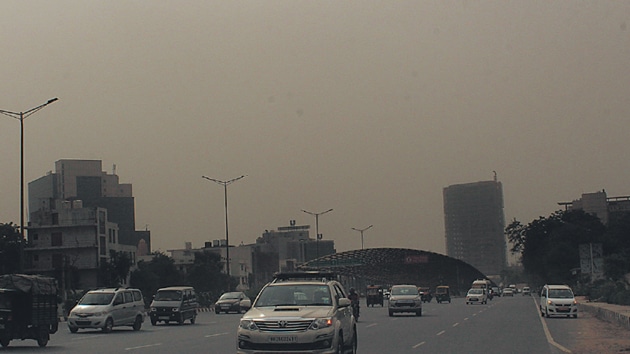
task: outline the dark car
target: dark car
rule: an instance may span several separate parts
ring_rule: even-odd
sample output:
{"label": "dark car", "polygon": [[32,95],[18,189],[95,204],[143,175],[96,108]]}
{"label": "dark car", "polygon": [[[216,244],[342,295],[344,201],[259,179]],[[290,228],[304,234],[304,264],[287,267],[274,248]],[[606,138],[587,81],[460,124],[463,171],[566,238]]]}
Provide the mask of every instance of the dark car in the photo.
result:
{"label": "dark car", "polygon": [[246,296],[243,292],[229,292],[222,294],[218,301],[214,305],[216,314],[220,314],[222,312],[228,313],[231,312],[241,313],[248,310],[251,306],[251,302],[250,298]]}

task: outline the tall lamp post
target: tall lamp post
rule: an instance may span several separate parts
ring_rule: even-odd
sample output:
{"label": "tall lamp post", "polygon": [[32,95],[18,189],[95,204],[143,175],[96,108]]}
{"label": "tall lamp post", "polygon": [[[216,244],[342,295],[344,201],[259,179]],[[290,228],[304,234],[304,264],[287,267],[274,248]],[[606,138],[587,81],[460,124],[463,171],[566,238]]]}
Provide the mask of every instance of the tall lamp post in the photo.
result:
{"label": "tall lamp post", "polygon": [[21,239],[19,245],[19,260],[20,258],[19,269],[20,274],[24,270],[23,243],[25,238],[24,215],[24,121],[26,118],[40,110],[46,106],[58,100],[58,98],[51,98],[47,102],[23,112],[11,112],[13,111],[0,110],[0,113],[16,119],[20,121],[20,233]]}
{"label": "tall lamp post", "polygon": [[333,211],[333,209],[332,208],[325,211],[319,213],[309,212],[311,211],[301,210],[304,212],[311,215],[315,216],[316,224],[316,259],[319,258],[319,248],[318,243],[321,237],[320,232],[319,234],[318,222],[319,216],[327,213],[331,211]]}
{"label": "tall lamp post", "polygon": [[245,174],[236,178],[230,180],[224,181],[212,178],[206,176],[202,176],[202,178],[209,180],[218,184],[223,185],[224,189],[224,194],[225,216],[225,228],[226,250],[226,272],[228,277],[228,281],[227,292],[231,291],[230,267],[229,246],[228,218],[228,207],[227,186],[245,177]]}
{"label": "tall lamp post", "polygon": [[364,247],[364,239],[363,234],[364,232],[374,226],[372,225],[369,226],[363,229],[351,228],[354,230],[360,232],[361,236],[361,248],[363,251]]}

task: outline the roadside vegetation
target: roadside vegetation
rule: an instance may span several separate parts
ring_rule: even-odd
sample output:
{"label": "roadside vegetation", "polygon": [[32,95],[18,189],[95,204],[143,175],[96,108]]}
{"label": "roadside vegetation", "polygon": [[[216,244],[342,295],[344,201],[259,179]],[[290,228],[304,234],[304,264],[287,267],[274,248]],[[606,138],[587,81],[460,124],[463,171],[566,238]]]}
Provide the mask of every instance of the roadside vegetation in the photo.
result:
{"label": "roadside vegetation", "polygon": [[[619,304],[630,305],[630,231],[630,213],[611,213],[611,218],[606,226],[598,218],[581,210],[555,211],[547,217],[541,217],[527,224],[514,220],[507,226],[505,231],[513,254],[519,255],[524,271],[524,276],[531,285],[538,287],[548,283],[565,284],[572,286],[577,294],[585,296],[592,300]],[[588,260],[595,271],[582,272],[579,245],[596,245],[601,243],[603,252],[600,263],[594,257]]]}

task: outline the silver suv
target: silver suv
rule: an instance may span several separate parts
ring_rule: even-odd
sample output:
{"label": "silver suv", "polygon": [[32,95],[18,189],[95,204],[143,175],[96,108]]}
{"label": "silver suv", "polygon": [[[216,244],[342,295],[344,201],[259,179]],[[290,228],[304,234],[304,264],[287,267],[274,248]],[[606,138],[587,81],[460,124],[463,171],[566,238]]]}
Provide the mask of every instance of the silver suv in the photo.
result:
{"label": "silver suv", "polygon": [[297,272],[276,274],[273,281],[263,287],[249,311],[241,318],[237,334],[237,352],[242,354],[267,352],[316,353],[322,354],[347,352],[356,353],[358,341],[357,336],[356,322],[352,312],[351,303],[343,286],[335,280],[336,276],[328,272]]}
{"label": "silver suv", "polygon": [[111,332],[113,327],[118,326],[131,326],[135,332],[140,330],[146,314],[142,294],[139,289],[108,288],[110,289],[104,289],[92,290],[86,293],[71,311],[67,323],[70,332],[75,333],[81,328],[85,328],[102,329],[103,332]]}

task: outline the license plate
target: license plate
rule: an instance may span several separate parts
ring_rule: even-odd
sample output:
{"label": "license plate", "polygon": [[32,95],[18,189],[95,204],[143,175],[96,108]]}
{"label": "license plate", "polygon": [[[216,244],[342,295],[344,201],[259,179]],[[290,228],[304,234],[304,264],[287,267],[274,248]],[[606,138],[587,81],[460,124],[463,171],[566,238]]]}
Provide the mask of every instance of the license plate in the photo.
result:
{"label": "license plate", "polygon": [[297,341],[297,336],[272,336],[268,338],[268,339],[270,343],[296,343]]}
{"label": "license plate", "polygon": [[159,317],[158,318],[158,319],[163,320],[167,320],[171,317],[167,316],[161,316]]}

